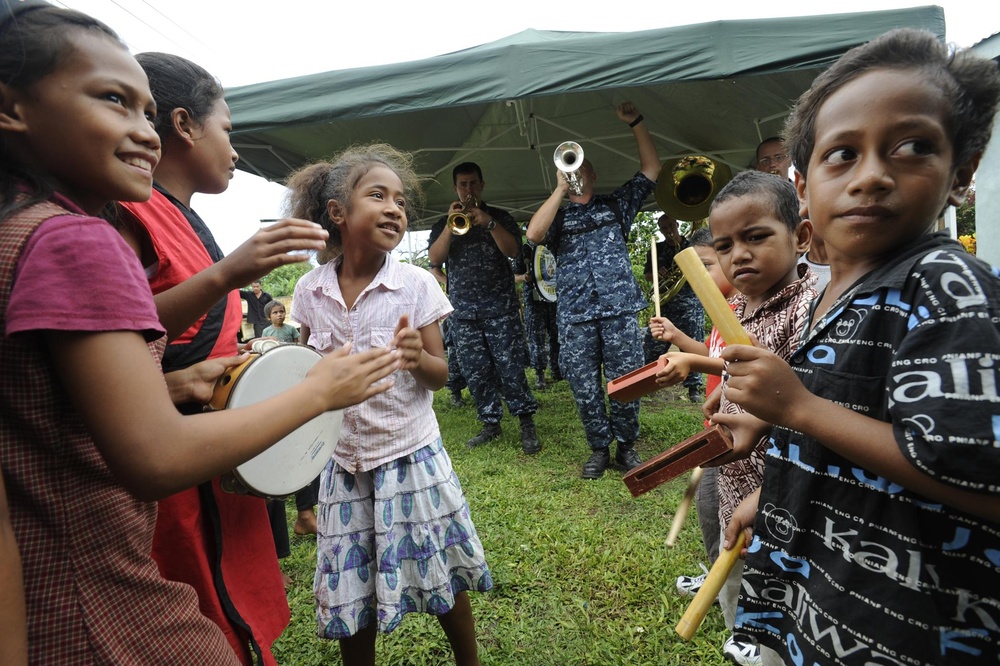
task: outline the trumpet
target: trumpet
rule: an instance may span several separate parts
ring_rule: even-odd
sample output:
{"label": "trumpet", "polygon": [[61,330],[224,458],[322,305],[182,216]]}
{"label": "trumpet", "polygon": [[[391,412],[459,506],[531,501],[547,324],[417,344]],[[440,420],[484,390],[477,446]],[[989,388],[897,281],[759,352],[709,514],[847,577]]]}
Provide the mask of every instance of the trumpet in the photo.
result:
{"label": "trumpet", "polygon": [[580,170],[584,162],[584,152],[580,144],[572,141],[567,141],[562,143],[556,148],[553,158],[555,165],[563,174],[569,186],[571,193],[578,195],[582,194],[583,184],[582,174]]}
{"label": "trumpet", "polygon": [[467,234],[470,230],[472,226],[472,220],[466,212],[479,207],[480,203],[474,195],[470,195],[462,204],[463,206],[462,210],[454,212],[448,215],[447,220],[447,224],[453,235],[461,236]]}

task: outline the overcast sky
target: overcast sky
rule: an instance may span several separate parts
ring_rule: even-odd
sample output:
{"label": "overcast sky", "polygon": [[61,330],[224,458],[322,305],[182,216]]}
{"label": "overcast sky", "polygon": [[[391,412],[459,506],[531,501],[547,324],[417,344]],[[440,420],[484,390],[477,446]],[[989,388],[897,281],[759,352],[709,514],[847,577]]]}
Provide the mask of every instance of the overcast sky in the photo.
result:
{"label": "overcast sky", "polygon": [[[1000,30],[1000,3],[995,0],[947,0],[926,3],[889,0],[844,0],[808,3],[796,0],[736,2],[732,1],[666,3],[661,0],[630,0],[626,2],[545,2],[522,0],[463,2],[436,0],[387,0],[353,3],[348,0],[248,0],[49,0],[55,4],[78,9],[106,22],[122,36],[133,52],[160,51],[178,54],[198,63],[218,77],[226,88],[319,72],[420,59],[482,44],[528,29],[597,32],[636,31],[723,20],[869,11],[935,4],[945,9],[947,40],[966,47]],[[227,254],[257,230],[260,219],[279,217],[283,187],[239,171],[227,193],[212,196],[196,195],[191,203],[212,229]],[[400,249],[424,247],[425,239],[404,239]]]}

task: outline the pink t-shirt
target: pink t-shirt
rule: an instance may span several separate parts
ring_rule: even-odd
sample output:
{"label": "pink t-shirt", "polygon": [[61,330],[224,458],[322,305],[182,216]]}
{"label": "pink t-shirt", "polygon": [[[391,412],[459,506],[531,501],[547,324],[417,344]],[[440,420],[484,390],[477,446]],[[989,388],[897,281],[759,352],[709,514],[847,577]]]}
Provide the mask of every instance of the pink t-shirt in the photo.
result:
{"label": "pink t-shirt", "polygon": [[[141,501],[129,494],[111,472],[52,367],[48,348],[37,332],[49,330],[92,332],[133,330],[149,338],[163,336],[147,281],[135,255],[108,222],[88,216],[64,214],[55,205],[44,204],[17,212],[0,225],[0,321],[5,334],[0,339],[0,461],[6,482],[11,521],[23,562],[30,663],[57,664],[239,663],[220,630],[199,612],[197,596],[191,588],[162,579],[150,554],[157,504]],[[64,210],[78,211],[70,202],[56,201]]]}
{"label": "pink t-shirt", "polygon": [[[400,263],[390,255],[376,276],[358,297],[353,307],[348,312],[340,289],[337,271],[341,257],[315,269],[299,280],[295,288],[291,313],[292,318],[310,328],[310,336],[307,343],[321,353],[327,354],[351,341],[353,354],[377,347],[387,347],[391,344],[399,318],[408,314],[410,326],[419,329],[437,322],[452,312],[453,308],[432,275],[420,267]],[[332,458],[348,472],[368,471],[380,465],[411,453],[439,438],[439,429],[432,407],[432,392],[418,385],[409,371],[397,371],[392,376],[394,387],[345,410],[340,437]]]}
{"label": "pink t-shirt", "polygon": [[163,335],[148,281],[135,254],[114,228],[105,221],[95,217],[57,216],[44,221],[27,242],[18,263],[7,312],[6,335],[19,332],[48,330],[101,332],[119,330],[140,332],[148,342]]}

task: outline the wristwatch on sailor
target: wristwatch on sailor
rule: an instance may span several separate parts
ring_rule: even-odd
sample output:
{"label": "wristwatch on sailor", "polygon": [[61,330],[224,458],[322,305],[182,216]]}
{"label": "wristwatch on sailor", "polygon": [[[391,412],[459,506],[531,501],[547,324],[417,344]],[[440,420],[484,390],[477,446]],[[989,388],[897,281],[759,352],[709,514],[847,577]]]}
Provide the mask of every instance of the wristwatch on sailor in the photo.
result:
{"label": "wristwatch on sailor", "polygon": [[490,220],[486,225],[486,229],[491,232],[495,229],[497,225],[496,220],[492,219],[490,219]]}

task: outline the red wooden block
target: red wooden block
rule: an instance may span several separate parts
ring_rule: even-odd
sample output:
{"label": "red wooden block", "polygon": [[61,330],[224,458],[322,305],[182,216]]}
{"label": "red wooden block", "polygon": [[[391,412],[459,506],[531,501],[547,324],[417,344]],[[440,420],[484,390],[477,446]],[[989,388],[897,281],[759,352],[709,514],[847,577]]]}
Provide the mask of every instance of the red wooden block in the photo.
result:
{"label": "red wooden block", "polygon": [[720,425],[715,425],[686,439],[629,471],[623,476],[623,480],[629,489],[632,496],[636,497],[667,481],[712,459],[732,449],[733,443],[731,435]]}
{"label": "red wooden block", "polygon": [[662,358],[608,382],[607,389],[609,397],[621,402],[629,402],[661,388],[656,384],[656,373],[666,367],[667,361]]}

